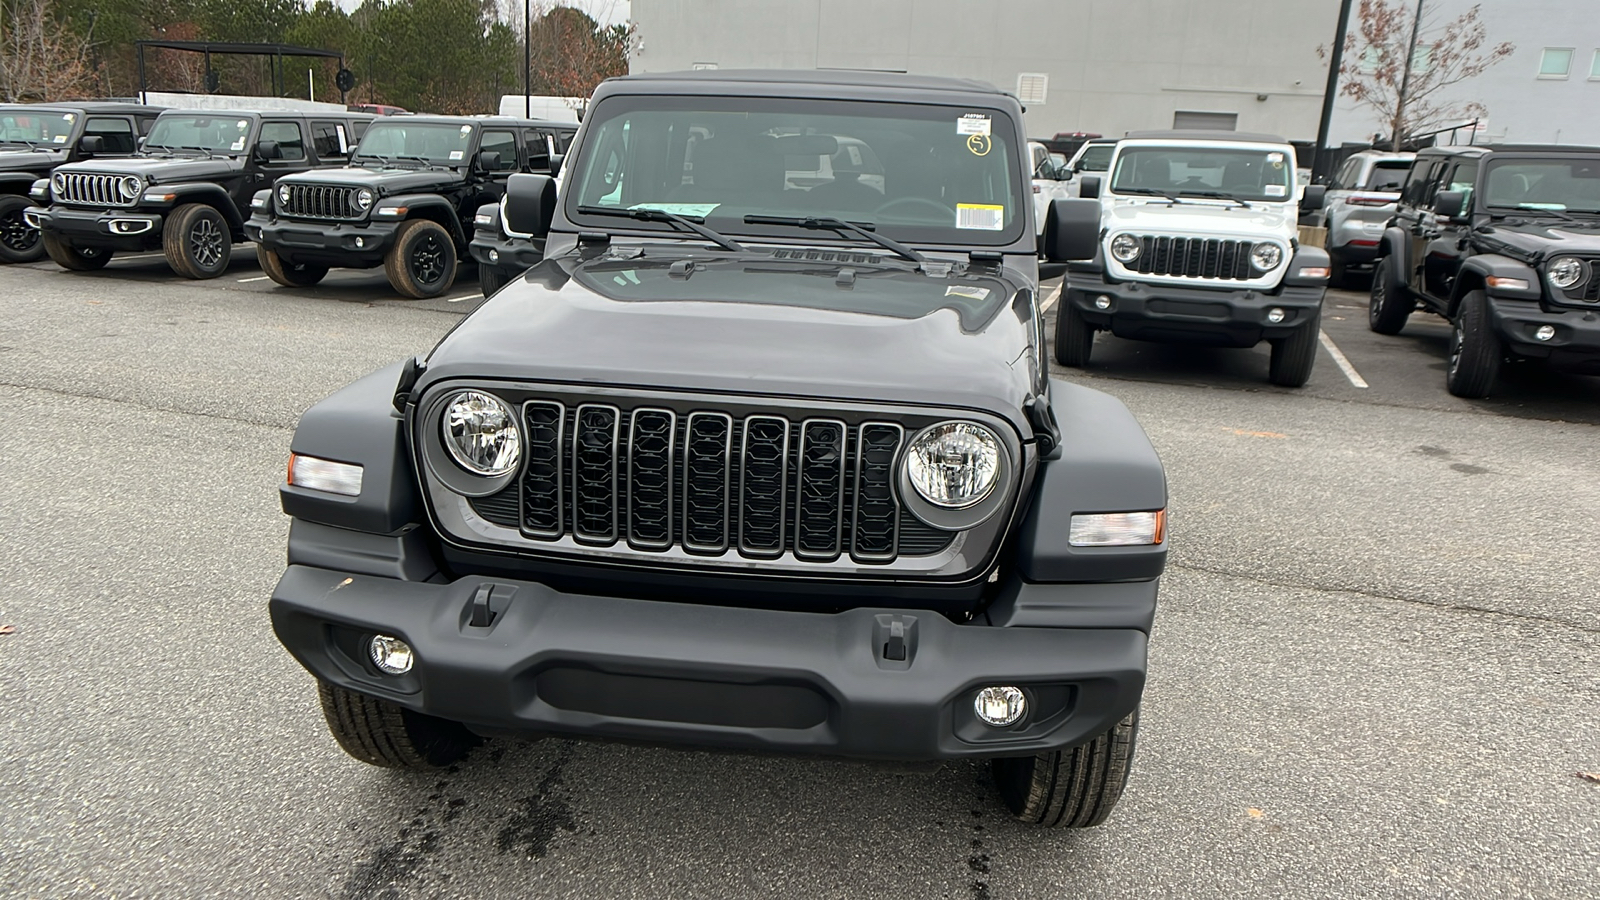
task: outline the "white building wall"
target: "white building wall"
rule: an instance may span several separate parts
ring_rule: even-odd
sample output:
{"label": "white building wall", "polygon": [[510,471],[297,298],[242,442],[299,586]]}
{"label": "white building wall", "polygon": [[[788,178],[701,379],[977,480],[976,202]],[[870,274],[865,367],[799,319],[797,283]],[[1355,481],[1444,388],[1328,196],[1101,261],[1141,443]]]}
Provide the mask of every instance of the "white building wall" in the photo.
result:
{"label": "white building wall", "polygon": [[1334,0],[846,0],[632,0],[640,45],[630,60],[631,72],[668,71],[709,64],[724,68],[863,68],[976,78],[1016,92],[1020,73],[1042,73],[1050,76],[1045,103],[1026,103],[1028,133],[1043,136],[1070,130],[1119,135],[1135,129],[1170,128],[1178,110],[1237,114],[1237,130],[1279,134],[1294,140],[1312,140],[1316,133],[1327,69],[1315,48],[1331,43],[1339,4]]}

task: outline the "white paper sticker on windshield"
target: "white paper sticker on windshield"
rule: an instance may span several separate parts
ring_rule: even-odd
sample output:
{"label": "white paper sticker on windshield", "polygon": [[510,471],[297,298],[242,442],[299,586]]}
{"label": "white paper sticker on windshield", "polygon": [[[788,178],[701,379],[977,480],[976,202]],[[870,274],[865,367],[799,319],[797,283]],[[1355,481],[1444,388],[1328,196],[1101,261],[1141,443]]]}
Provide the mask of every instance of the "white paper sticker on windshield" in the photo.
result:
{"label": "white paper sticker on windshield", "polygon": [[235,123],[237,127],[242,130],[249,128],[249,120],[239,120]]}
{"label": "white paper sticker on windshield", "polygon": [[75,114],[71,113],[67,113],[63,115],[63,119],[68,123],[71,123],[75,121]]}
{"label": "white paper sticker on windshield", "polygon": [[945,297],[960,297],[982,302],[992,293],[989,289],[975,286],[961,285],[947,286],[945,293]]}
{"label": "white paper sticker on windshield", "polygon": [[957,135],[971,135],[975,134],[987,136],[991,134],[991,118],[987,115],[971,113],[962,115],[957,121]]}
{"label": "white paper sticker on windshield", "polygon": [[53,136],[53,142],[58,144],[65,143],[67,139],[67,135],[61,134]]}
{"label": "white paper sticker on windshield", "polygon": [[341,155],[348,154],[349,150],[348,141],[345,129],[342,124],[336,124],[336,131],[340,153]]}
{"label": "white paper sticker on windshield", "polygon": [[678,215],[704,217],[720,206],[720,203],[651,203],[647,202],[633,205],[629,209],[653,209]]}
{"label": "white paper sticker on windshield", "polygon": [[1285,158],[1283,153],[1279,152],[1269,152],[1266,157],[1269,162],[1277,164],[1281,164]]}
{"label": "white paper sticker on windshield", "polygon": [[460,134],[465,135],[470,134],[471,130],[471,125],[464,125],[460,127]]}
{"label": "white paper sticker on windshield", "polygon": [[859,146],[853,145],[846,145],[846,149],[852,165],[858,166],[862,165],[862,159]]}
{"label": "white paper sticker on windshield", "polygon": [[1264,186],[1264,191],[1267,196],[1285,196],[1287,192],[1286,186],[1277,184],[1269,184]]}
{"label": "white paper sticker on windshield", "polygon": [[957,203],[957,229],[998,230],[1004,229],[1004,205],[974,204]]}
{"label": "white paper sticker on windshield", "polygon": [[245,138],[239,138],[230,145],[232,151],[243,151],[245,144]]}
{"label": "white paper sticker on windshield", "polygon": [[463,159],[464,155],[464,151],[459,150],[449,151],[448,158],[453,161]]}

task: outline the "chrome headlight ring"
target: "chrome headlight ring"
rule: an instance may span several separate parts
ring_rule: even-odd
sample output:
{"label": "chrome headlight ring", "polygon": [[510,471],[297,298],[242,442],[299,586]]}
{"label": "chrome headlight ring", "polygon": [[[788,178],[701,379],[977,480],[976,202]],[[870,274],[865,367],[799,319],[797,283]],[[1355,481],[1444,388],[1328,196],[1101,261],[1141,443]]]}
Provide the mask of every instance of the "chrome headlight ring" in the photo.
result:
{"label": "chrome headlight ring", "polygon": [[1589,278],[1589,265],[1583,260],[1568,255],[1553,259],[1547,266],[1547,277],[1552,287],[1562,291],[1570,291],[1583,285]]}
{"label": "chrome headlight ring", "polygon": [[991,425],[969,420],[947,420],[923,428],[908,439],[898,465],[897,481],[902,504],[924,523],[941,530],[960,531],[978,526],[998,512],[1008,499],[1015,476],[1014,447]]}
{"label": "chrome headlight ring", "polygon": [[1254,245],[1251,250],[1250,258],[1252,267],[1256,270],[1263,273],[1271,272],[1281,264],[1284,258],[1284,250],[1278,244],[1267,242],[1262,242]]}
{"label": "chrome headlight ring", "polygon": [[440,392],[418,409],[414,426],[423,460],[433,476],[451,491],[466,497],[490,496],[511,484],[520,470],[525,457],[519,407],[485,388],[465,387]]}
{"label": "chrome headlight ring", "polygon": [[1125,265],[1130,264],[1138,259],[1142,251],[1142,244],[1137,238],[1128,234],[1119,234],[1111,240],[1109,247],[1110,255],[1120,263]]}

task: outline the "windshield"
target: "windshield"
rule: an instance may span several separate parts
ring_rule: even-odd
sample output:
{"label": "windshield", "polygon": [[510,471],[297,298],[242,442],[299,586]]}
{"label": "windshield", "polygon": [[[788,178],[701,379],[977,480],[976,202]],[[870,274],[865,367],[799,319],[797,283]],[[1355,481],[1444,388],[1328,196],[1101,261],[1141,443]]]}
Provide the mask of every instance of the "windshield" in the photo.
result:
{"label": "windshield", "polygon": [[[587,119],[583,149],[565,192],[569,218],[584,220],[580,207],[653,208],[700,218],[718,232],[796,237],[794,226],[746,221],[746,216],[837,217],[898,240],[967,244],[1005,244],[1020,238],[1027,212],[1017,183],[1027,184],[1015,142],[1016,124],[1002,112],[918,105],[802,99],[685,97],[667,98],[615,97],[600,103]],[[812,231],[805,239],[861,241],[860,235]],[[588,223],[615,225],[615,220],[593,216]]]}
{"label": "windshield", "polygon": [[1125,148],[1118,157],[1111,185],[1111,192],[1135,193],[1158,192],[1171,195],[1214,193],[1245,201],[1285,202],[1294,196],[1292,159],[1284,151],[1223,147],[1141,146]]}
{"label": "windshield", "polygon": [[1600,212],[1600,157],[1556,160],[1505,160],[1491,163],[1484,184],[1484,203],[1489,206],[1539,210]]}
{"label": "windshield", "polygon": [[69,143],[77,118],[76,114],[32,111],[23,112],[17,111],[0,115],[0,144],[36,146],[41,145],[64,145]]}
{"label": "windshield", "polygon": [[447,166],[462,165],[466,160],[472,145],[474,128],[473,124],[400,122],[384,121],[372,124],[361,140],[354,155],[388,161],[400,160]]}
{"label": "windshield", "polygon": [[253,123],[251,119],[218,114],[209,116],[189,115],[163,115],[158,118],[146,141],[146,147],[152,150],[197,150],[211,153],[232,154],[244,152]]}
{"label": "windshield", "polygon": [[1090,145],[1084,150],[1077,163],[1076,170],[1082,172],[1103,172],[1108,169],[1115,148],[1115,144],[1106,144],[1102,145]]}

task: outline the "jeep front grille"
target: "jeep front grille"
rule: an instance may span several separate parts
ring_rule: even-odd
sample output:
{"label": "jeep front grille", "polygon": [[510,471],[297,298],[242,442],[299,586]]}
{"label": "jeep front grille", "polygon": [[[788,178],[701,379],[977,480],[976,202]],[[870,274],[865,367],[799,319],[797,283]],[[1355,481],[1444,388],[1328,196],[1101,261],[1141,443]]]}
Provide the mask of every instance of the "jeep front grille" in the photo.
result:
{"label": "jeep front grille", "polygon": [[286,183],[288,190],[288,201],[279,203],[279,211],[284,215],[308,218],[350,220],[359,219],[362,214],[355,201],[359,188],[329,185]]}
{"label": "jeep front grille", "polygon": [[954,534],[928,527],[901,507],[895,482],[896,462],[908,433],[900,423],[881,421],[846,422],[838,418],[701,410],[683,411],[646,405],[628,409],[608,403],[535,400],[523,404],[526,465],[517,482],[498,494],[470,501],[475,511],[487,521],[517,529],[534,544],[567,540],[594,548],[622,545],[640,552],[680,550],[691,555],[721,556],[731,552],[748,559],[777,560],[788,554],[802,562],[826,562],[845,557],[872,564],[938,553],[950,544]]}
{"label": "jeep front grille", "polygon": [[1128,268],[1141,274],[1229,280],[1248,280],[1261,274],[1253,271],[1250,263],[1251,241],[1171,237],[1141,236],[1141,254]]}
{"label": "jeep front grille", "polygon": [[97,206],[132,207],[138,198],[123,198],[117,185],[127,176],[107,174],[62,173],[62,183],[52,186],[54,198],[66,203]]}

